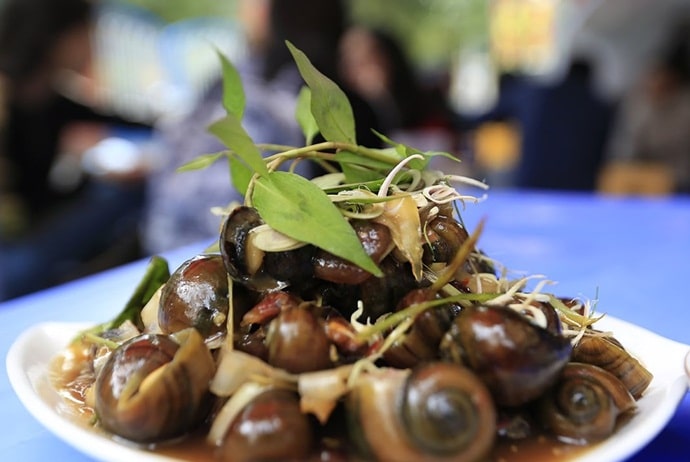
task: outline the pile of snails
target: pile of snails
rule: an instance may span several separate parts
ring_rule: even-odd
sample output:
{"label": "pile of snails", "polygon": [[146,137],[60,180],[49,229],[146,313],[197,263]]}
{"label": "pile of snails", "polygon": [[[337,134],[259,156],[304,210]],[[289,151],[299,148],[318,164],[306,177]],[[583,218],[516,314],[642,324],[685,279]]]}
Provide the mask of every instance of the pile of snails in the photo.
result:
{"label": "pile of snails", "polygon": [[[124,440],[150,448],[175,444],[189,435],[203,434],[214,460],[419,460],[460,461],[485,460],[499,441],[517,441],[541,433],[573,445],[587,445],[611,436],[622,416],[631,413],[653,377],[612,335],[598,331],[588,303],[556,297],[537,289],[526,291],[526,279],[510,281],[495,269],[496,264],[477,248],[478,232],[468,233],[451,202],[424,201],[415,207],[418,239],[401,239],[385,220],[354,218],[349,221],[366,251],[384,273],[378,278],[349,262],[311,245],[282,238],[265,223],[257,210],[243,204],[225,217],[217,251],[196,255],[179,266],[145,304],[134,322],[129,321],[99,334],[80,336],[59,365],[63,388],[80,382],[78,397],[93,414],[98,427]],[[401,242],[412,242],[418,249],[402,248]]]}

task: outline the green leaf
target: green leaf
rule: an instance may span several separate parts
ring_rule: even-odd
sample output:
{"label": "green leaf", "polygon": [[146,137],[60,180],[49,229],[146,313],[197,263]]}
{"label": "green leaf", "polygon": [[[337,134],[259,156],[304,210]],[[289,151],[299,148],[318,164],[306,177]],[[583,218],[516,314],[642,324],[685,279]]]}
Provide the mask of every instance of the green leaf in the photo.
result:
{"label": "green leaf", "polygon": [[240,120],[232,114],[228,114],[223,118],[213,123],[209,128],[209,132],[213,134],[217,137],[241,159],[250,168],[259,175],[268,175],[268,169],[262,156],[261,153],[242,126]]}
{"label": "green leaf", "polygon": [[144,275],[122,311],[112,322],[112,328],[118,327],[125,321],[130,320],[140,328],[143,328],[140,315],[141,310],[161,286],[166,283],[170,276],[169,266],[167,260],[159,256],[153,256],[150,260],[146,269]]}
{"label": "green leaf", "polygon": [[358,164],[343,163],[341,165],[341,169],[345,176],[346,181],[351,184],[363,184],[379,180],[383,181],[382,178],[381,172]]}
{"label": "green leaf", "polygon": [[305,85],[300,91],[297,101],[297,105],[295,115],[297,121],[301,128],[306,140],[305,144],[312,144],[314,138],[319,132],[318,126],[311,111],[311,90]]}
{"label": "green leaf", "polygon": [[126,321],[130,321],[140,329],[144,327],[141,318],[141,310],[149,301],[155,293],[162,285],[166,283],[170,276],[169,266],[167,260],[159,256],[153,256],[149,262],[142,278],[120,313],[113,319],[85,330],[79,333],[76,338],[80,338],[83,335],[93,334],[99,335],[106,331],[120,327]]}
{"label": "green leaf", "polygon": [[232,63],[220,52],[218,53],[221,63],[223,82],[223,96],[222,100],[223,106],[229,114],[232,114],[239,119],[242,119],[246,103],[246,98],[239,73]]}
{"label": "green leaf", "polygon": [[367,254],[353,229],[337,208],[320,188],[308,180],[300,176],[280,171],[275,171],[256,180],[252,197],[252,202],[266,223],[274,229],[290,237],[313,245],[353,263],[376,276],[381,276],[382,272]]}
{"label": "green leaf", "polygon": [[350,103],[344,92],[331,80],[315,68],[305,54],[288,41],[287,45],[304,80],[311,90],[311,111],[322,135],[328,141],[356,144],[356,135],[353,111]]}
{"label": "green leaf", "polygon": [[375,135],[387,144],[391,145],[395,151],[399,154],[401,160],[416,154],[422,155],[425,160],[419,159],[411,160],[407,165],[411,168],[419,170],[424,170],[433,156],[439,154],[435,152],[424,152],[416,148],[395,141],[381,133],[373,129]]}
{"label": "green leaf", "polygon": [[208,167],[214,163],[221,157],[227,155],[226,150],[221,152],[201,155],[175,169],[179,172],[184,172],[189,171],[200,170],[204,169]]}
{"label": "green leaf", "polygon": [[385,176],[397,162],[404,159],[403,155],[397,161],[393,163],[360,155],[347,150],[343,150],[336,153],[335,159],[340,165],[351,164],[355,164],[379,170],[382,172],[382,176]]}
{"label": "green leaf", "polygon": [[245,163],[235,156],[230,156],[228,160],[230,168],[230,175],[232,184],[243,196],[246,195],[253,173],[251,169],[249,169]]}

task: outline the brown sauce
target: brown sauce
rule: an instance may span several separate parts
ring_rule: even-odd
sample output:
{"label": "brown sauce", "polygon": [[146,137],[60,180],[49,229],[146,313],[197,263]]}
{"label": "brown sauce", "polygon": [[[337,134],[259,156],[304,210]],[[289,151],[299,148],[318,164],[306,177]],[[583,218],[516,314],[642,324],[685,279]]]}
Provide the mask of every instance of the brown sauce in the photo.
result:
{"label": "brown sauce", "polygon": [[[496,462],[507,462],[564,461],[571,460],[580,456],[584,453],[592,450],[596,445],[579,446],[566,444],[549,437],[541,435],[516,442],[498,442],[491,454],[489,460]],[[208,462],[214,460],[212,447],[204,441],[204,435],[195,435],[172,445],[164,446],[154,449],[155,453],[165,456],[191,462]]]}
{"label": "brown sauce", "polygon": [[573,459],[597,446],[591,445],[581,446],[566,444],[548,436],[540,435],[515,442],[503,441],[496,445],[492,452],[490,460],[497,462],[523,462],[546,461],[565,461]]}
{"label": "brown sauce", "polygon": [[[495,462],[535,462],[564,461],[571,460],[596,447],[596,445],[579,446],[566,444],[545,436],[528,438],[517,443],[511,442],[499,442],[491,453],[489,460]],[[154,449],[155,453],[165,456],[191,462],[208,462],[214,460],[212,447],[204,441],[204,435],[195,435],[173,445],[165,446]],[[314,460],[319,460],[316,455]]]}

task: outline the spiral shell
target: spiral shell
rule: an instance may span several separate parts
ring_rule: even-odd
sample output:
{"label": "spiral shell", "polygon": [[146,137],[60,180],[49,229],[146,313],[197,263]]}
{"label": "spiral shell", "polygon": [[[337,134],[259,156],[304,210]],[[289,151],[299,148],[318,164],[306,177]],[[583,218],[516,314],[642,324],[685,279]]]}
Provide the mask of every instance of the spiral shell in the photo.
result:
{"label": "spiral shell", "polygon": [[621,381],[612,374],[597,366],[589,364],[572,362],[566,365],[556,385],[540,399],[539,406],[540,419],[544,427],[560,438],[572,444],[585,444],[605,439],[613,433],[619,416],[634,409],[636,405],[635,400]]}
{"label": "spiral shell", "polygon": [[610,372],[622,381],[635,399],[639,399],[653,379],[653,375],[635,358],[618,343],[613,338],[601,335],[584,335],[573,349],[572,361],[594,364]]}
{"label": "spiral shell", "polygon": [[445,363],[427,363],[412,370],[390,369],[362,376],[348,396],[346,405],[352,438],[359,451],[364,457],[382,461],[474,461],[486,456],[493,443],[496,431],[496,412],[488,390],[472,372],[461,366]]}
{"label": "spiral shell", "polygon": [[209,398],[209,383],[215,371],[214,361],[200,334],[192,327],[178,334],[179,344],[173,337],[157,334],[147,334],[136,337],[124,343],[112,353],[98,376],[95,386],[95,408],[101,424],[106,430],[134,442],[147,443],[162,441],[180,436],[196,427],[208,410]]}

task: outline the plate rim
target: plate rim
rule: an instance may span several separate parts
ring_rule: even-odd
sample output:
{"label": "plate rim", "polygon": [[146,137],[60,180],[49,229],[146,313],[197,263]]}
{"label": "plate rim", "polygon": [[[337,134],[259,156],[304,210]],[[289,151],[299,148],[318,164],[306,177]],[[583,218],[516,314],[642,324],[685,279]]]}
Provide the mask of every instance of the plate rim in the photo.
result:
{"label": "plate rim", "polygon": [[[6,369],[11,386],[22,404],[37,421],[66,444],[87,455],[103,461],[120,460],[124,457],[133,457],[145,462],[170,462],[183,460],[171,456],[158,454],[94,432],[62,416],[56,408],[50,405],[37,389],[37,380],[47,380],[45,360],[34,365],[43,367],[43,374],[31,379],[37,372],[28,369],[25,356],[30,352],[26,345],[39,334],[57,343],[61,337],[65,346],[73,333],[95,324],[82,322],[56,322],[50,321],[33,325],[22,332],[11,345],[6,358]],[[580,454],[573,460],[579,462],[596,462],[621,460],[638,452],[649,444],[666,426],[678,408],[688,389],[688,380],[684,368],[685,357],[690,351],[690,346],[664,337],[647,329],[612,316],[607,315],[597,323],[618,336],[623,333],[622,343],[629,349],[634,352],[625,338],[630,337],[654,341],[657,347],[663,346],[669,360],[663,362],[662,376],[672,376],[665,385],[658,389],[658,371],[652,368],[655,376],[649,389],[642,399],[654,393],[662,393],[661,405],[655,406],[653,415],[645,417],[645,425],[623,426],[620,431],[625,440],[611,438]],[[89,438],[75,438],[75,433],[89,435]],[[671,359],[678,363],[675,368],[669,365]],[[60,351],[52,351],[53,356]]]}

